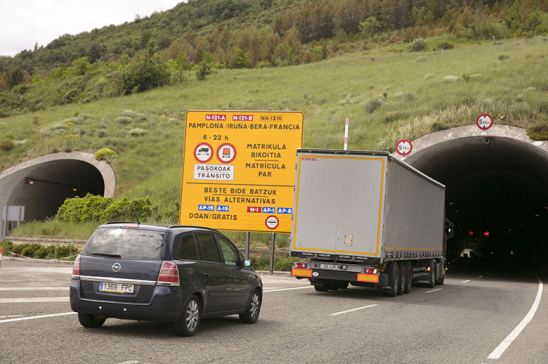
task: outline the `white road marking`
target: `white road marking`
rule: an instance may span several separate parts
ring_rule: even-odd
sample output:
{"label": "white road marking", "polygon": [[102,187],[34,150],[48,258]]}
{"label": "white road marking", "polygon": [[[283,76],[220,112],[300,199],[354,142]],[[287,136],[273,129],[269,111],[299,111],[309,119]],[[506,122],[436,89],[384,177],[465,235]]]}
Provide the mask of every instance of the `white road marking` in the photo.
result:
{"label": "white road marking", "polygon": [[22,317],[24,315],[0,315],[0,319],[5,319],[18,317]]}
{"label": "white road marking", "polygon": [[512,331],[495,349],[488,357],[488,359],[499,359],[505,351],[519,335],[523,330],[529,323],[533,318],[540,304],[542,295],[543,287],[543,283],[541,279],[537,275],[533,274],[537,278],[538,282],[538,291],[532,306],[529,311],[519,324],[515,327]]}
{"label": "white road marking", "polygon": [[364,306],[351,309],[334,313],[330,314],[330,316],[336,316],[348,313],[353,312],[360,310],[371,308],[379,305],[377,304],[373,304],[365,306]]}
{"label": "white road marking", "polygon": [[118,363],[119,364],[137,364],[140,362],[136,360],[128,360],[130,361],[126,361]]}
{"label": "white road marking", "polygon": [[469,280],[466,280],[462,281],[462,283],[467,283],[471,281]]}
{"label": "white road marking", "polygon": [[3,303],[37,303],[60,302],[67,302],[69,301],[69,297],[62,296],[64,297],[40,297],[18,298],[4,298],[0,299],[0,304]]}
{"label": "white road marking", "polygon": [[5,323],[21,321],[37,319],[62,316],[71,315],[77,314],[74,312],[67,312],[63,313],[53,314],[34,316],[16,318],[4,320],[0,320],[0,324]]}
{"label": "white road marking", "polygon": [[425,291],[425,293],[428,293],[426,294],[436,292],[441,290],[444,288],[436,288],[438,289],[428,290],[430,291]]}
{"label": "white road marking", "polygon": [[27,286],[25,287],[0,287],[0,291],[54,291],[58,290],[67,291],[69,290],[69,287],[63,286],[65,287],[33,287]]}
{"label": "white road marking", "polygon": [[293,290],[306,289],[313,288],[313,286],[307,286],[303,287],[295,287],[291,288],[273,289],[269,289],[271,290],[266,289],[263,291],[264,293],[271,292],[275,292],[286,291]]}

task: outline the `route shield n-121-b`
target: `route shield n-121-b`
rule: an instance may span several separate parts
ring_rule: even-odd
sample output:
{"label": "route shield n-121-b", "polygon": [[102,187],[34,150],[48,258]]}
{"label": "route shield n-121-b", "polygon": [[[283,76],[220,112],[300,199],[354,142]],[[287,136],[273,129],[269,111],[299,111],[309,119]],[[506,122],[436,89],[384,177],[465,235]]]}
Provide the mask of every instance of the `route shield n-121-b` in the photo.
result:
{"label": "route shield n-121-b", "polygon": [[180,214],[180,223],[186,225],[196,225],[225,230],[258,231],[263,232],[290,232],[294,191],[296,150],[302,146],[303,128],[303,114],[299,112],[215,111],[189,111],[186,115],[186,124],[184,148]]}

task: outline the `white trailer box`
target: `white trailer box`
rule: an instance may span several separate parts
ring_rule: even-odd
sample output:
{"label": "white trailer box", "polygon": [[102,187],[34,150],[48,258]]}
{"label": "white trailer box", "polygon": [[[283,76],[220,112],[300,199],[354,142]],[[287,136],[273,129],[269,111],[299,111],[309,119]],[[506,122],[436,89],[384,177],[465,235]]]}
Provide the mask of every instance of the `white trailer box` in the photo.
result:
{"label": "white trailer box", "polygon": [[444,256],[444,206],[445,186],[410,166],[394,158],[385,152],[370,152],[300,149],[297,153],[297,166],[291,250],[293,256],[322,260],[341,261],[383,262],[393,260],[437,259]]}

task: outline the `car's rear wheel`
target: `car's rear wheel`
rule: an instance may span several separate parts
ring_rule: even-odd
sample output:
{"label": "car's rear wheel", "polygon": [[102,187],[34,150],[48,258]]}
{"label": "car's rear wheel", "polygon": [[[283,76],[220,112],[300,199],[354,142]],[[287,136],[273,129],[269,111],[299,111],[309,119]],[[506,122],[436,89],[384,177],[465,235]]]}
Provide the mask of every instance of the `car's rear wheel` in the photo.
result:
{"label": "car's rear wheel", "polygon": [[248,324],[252,324],[256,323],[259,317],[262,300],[262,297],[258,289],[256,289],[251,296],[248,306],[245,312],[239,315],[241,321]]}
{"label": "car's rear wheel", "polygon": [[102,326],[106,320],[106,317],[92,315],[90,314],[78,313],[78,319],[81,325],[87,328],[97,328]]}
{"label": "car's rear wheel", "polygon": [[175,323],[175,333],[180,336],[184,336],[187,337],[192,336],[198,331],[201,318],[201,304],[197,296],[195,294],[189,298],[184,306],[183,312],[180,318]]}

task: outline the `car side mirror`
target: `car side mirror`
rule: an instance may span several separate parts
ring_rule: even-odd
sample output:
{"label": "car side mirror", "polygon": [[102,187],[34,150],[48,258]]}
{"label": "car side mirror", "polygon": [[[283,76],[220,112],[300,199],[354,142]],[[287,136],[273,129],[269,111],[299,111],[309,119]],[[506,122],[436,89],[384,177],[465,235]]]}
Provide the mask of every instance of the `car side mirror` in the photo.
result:
{"label": "car side mirror", "polygon": [[246,259],[243,262],[243,267],[251,267],[251,261]]}

